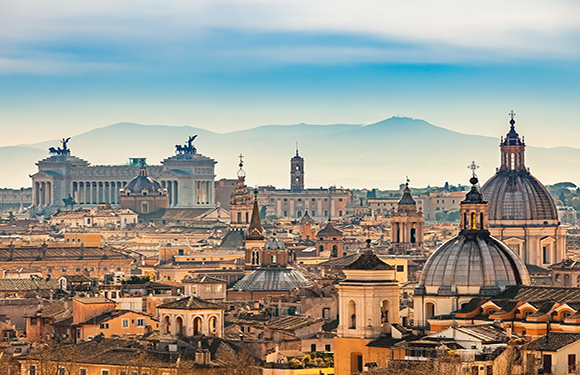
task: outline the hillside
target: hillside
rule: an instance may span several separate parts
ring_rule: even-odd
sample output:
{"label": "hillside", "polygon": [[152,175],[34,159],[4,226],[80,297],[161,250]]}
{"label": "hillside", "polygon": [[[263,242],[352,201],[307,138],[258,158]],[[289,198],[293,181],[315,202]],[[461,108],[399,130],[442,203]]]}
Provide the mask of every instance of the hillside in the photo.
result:
{"label": "hillside", "polygon": [[[186,126],[143,125],[128,123],[120,123],[92,130],[72,138],[69,144],[73,154],[95,164],[125,164],[130,157],[147,157],[148,163],[155,164],[174,153],[174,145],[185,141],[189,135],[198,134],[195,144],[199,152],[218,161],[216,166],[217,178],[235,178],[238,161],[237,155],[243,153],[249,185],[271,184],[281,188],[289,185],[289,159],[295,154],[295,145],[298,140],[300,153],[305,159],[306,184],[310,187],[337,185],[360,188],[394,188],[409,175],[413,186],[442,185],[446,182],[466,184],[469,177],[468,164],[474,159],[481,167],[478,172],[483,181],[492,175],[499,162],[499,138],[461,134],[415,119],[394,117],[371,125],[271,125],[223,134]],[[561,147],[548,149],[527,146],[527,163],[534,175],[546,184],[566,180],[580,183],[580,149]],[[36,144],[0,148],[0,158],[5,161],[0,167],[0,187],[30,186],[29,176],[37,170],[34,163],[48,155],[47,148],[60,145],[57,139]]]}

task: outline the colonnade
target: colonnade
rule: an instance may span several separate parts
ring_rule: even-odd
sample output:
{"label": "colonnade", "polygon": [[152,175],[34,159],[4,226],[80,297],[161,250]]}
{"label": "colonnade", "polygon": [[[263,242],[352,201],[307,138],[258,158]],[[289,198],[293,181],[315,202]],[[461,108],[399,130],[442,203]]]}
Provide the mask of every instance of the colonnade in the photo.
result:
{"label": "colonnade", "polygon": [[213,204],[214,200],[214,184],[213,180],[209,180],[205,181],[195,181],[195,188],[196,192],[195,199],[196,204]]}
{"label": "colonnade", "polygon": [[33,193],[34,201],[34,205],[42,207],[47,206],[52,204],[52,198],[53,194],[52,189],[52,183],[50,182],[37,181],[34,186]]}
{"label": "colonnade", "polygon": [[103,203],[118,204],[119,191],[126,186],[127,181],[96,181],[90,182],[80,181],[73,181],[71,184],[71,188],[72,196],[78,204],[95,205],[93,204]]}

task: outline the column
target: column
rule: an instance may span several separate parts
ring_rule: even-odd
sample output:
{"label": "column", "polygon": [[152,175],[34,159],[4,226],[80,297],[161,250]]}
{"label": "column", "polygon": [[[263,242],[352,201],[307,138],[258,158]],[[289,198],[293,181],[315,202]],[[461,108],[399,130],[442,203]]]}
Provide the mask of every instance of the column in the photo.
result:
{"label": "column", "polygon": [[167,185],[168,201],[168,205],[171,206],[173,202],[173,198],[172,183],[171,181],[167,181]]}
{"label": "column", "polygon": [[46,194],[45,196],[46,184],[45,182],[41,182],[40,185],[40,202],[41,206],[44,206],[45,204],[45,200]]}
{"label": "column", "polygon": [[51,205],[52,203],[52,184],[51,182],[47,182],[47,187],[46,191],[47,195],[47,205]]}
{"label": "column", "polygon": [[174,181],[174,206],[175,208],[178,204],[178,182],[176,181]]}

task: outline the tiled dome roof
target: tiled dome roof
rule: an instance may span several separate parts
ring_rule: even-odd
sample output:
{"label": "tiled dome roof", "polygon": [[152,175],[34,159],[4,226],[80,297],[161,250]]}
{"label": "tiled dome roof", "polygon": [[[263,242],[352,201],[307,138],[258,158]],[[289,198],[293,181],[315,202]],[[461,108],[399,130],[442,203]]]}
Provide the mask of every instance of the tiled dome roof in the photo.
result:
{"label": "tiled dome roof", "polygon": [[309,280],[304,277],[301,273],[291,268],[284,268],[276,267],[268,268],[264,267],[256,270],[245,276],[232,287],[233,290],[252,291],[289,291],[295,288],[307,287],[311,287],[312,285]]}
{"label": "tiled dome roof", "polygon": [[481,189],[485,200],[489,202],[489,220],[536,220],[553,221],[557,221],[558,217],[556,207],[550,194],[546,188],[534,177],[527,170],[521,171],[516,171],[512,170],[504,171],[499,170],[491,179],[489,179]]}
{"label": "tiled dome roof", "polygon": [[462,286],[501,287],[511,285],[529,285],[529,276],[524,265],[517,255],[503,243],[490,235],[488,231],[476,231],[472,233],[462,231],[459,235],[446,242],[435,251],[428,259],[421,274],[420,285],[429,286]]}
{"label": "tiled dome roof", "polygon": [[139,175],[131,180],[125,187],[124,189],[132,192],[138,194],[145,190],[151,193],[157,193],[162,187],[160,183],[156,180],[148,176],[146,168],[142,168],[139,172]]}

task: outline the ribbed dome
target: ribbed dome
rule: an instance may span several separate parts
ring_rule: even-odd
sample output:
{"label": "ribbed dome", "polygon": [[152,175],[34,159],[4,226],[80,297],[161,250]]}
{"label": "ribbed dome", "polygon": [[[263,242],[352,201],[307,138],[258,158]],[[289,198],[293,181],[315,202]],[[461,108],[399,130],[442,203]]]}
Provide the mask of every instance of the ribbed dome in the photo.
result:
{"label": "ribbed dome", "polygon": [[551,224],[558,220],[557,210],[553,200],[547,189],[534,177],[527,171],[515,171],[511,170],[505,171],[500,170],[490,179],[485,184],[481,189],[484,197],[489,203],[489,220],[533,220],[552,221]]}
{"label": "ribbed dome", "polygon": [[463,286],[500,287],[510,285],[529,285],[529,276],[524,265],[516,254],[504,244],[495,238],[489,235],[487,231],[475,231],[463,230],[459,235],[446,242],[431,255],[425,265],[420,280],[420,285],[429,286]]}
{"label": "ribbed dome", "polygon": [[163,189],[162,188],[161,184],[156,180],[152,178],[147,175],[147,170],[143,168],[139,170],[139,175],[131,180],[125,187],[124,189],[132,192],[133,193],[140,194],[144,190],[146,190],[150,193],[158,193],[159,189]]}
{"label": "ribbed dome", "polygon": [[284,250],[286,249],[284,243],[275,237],[270,238],[265,244],[263,249],[266,250]]}
{"label": "ribbed dome", "polygon": [[233,290],[252,291],[289,291],[295,288],[307,287],[311,287],[312,285],[309,280],[304,277],[301,273],[291,268],[281,268],[277,267],[269,268],[264,267],[256,270],[245,276],[232,287]]}

